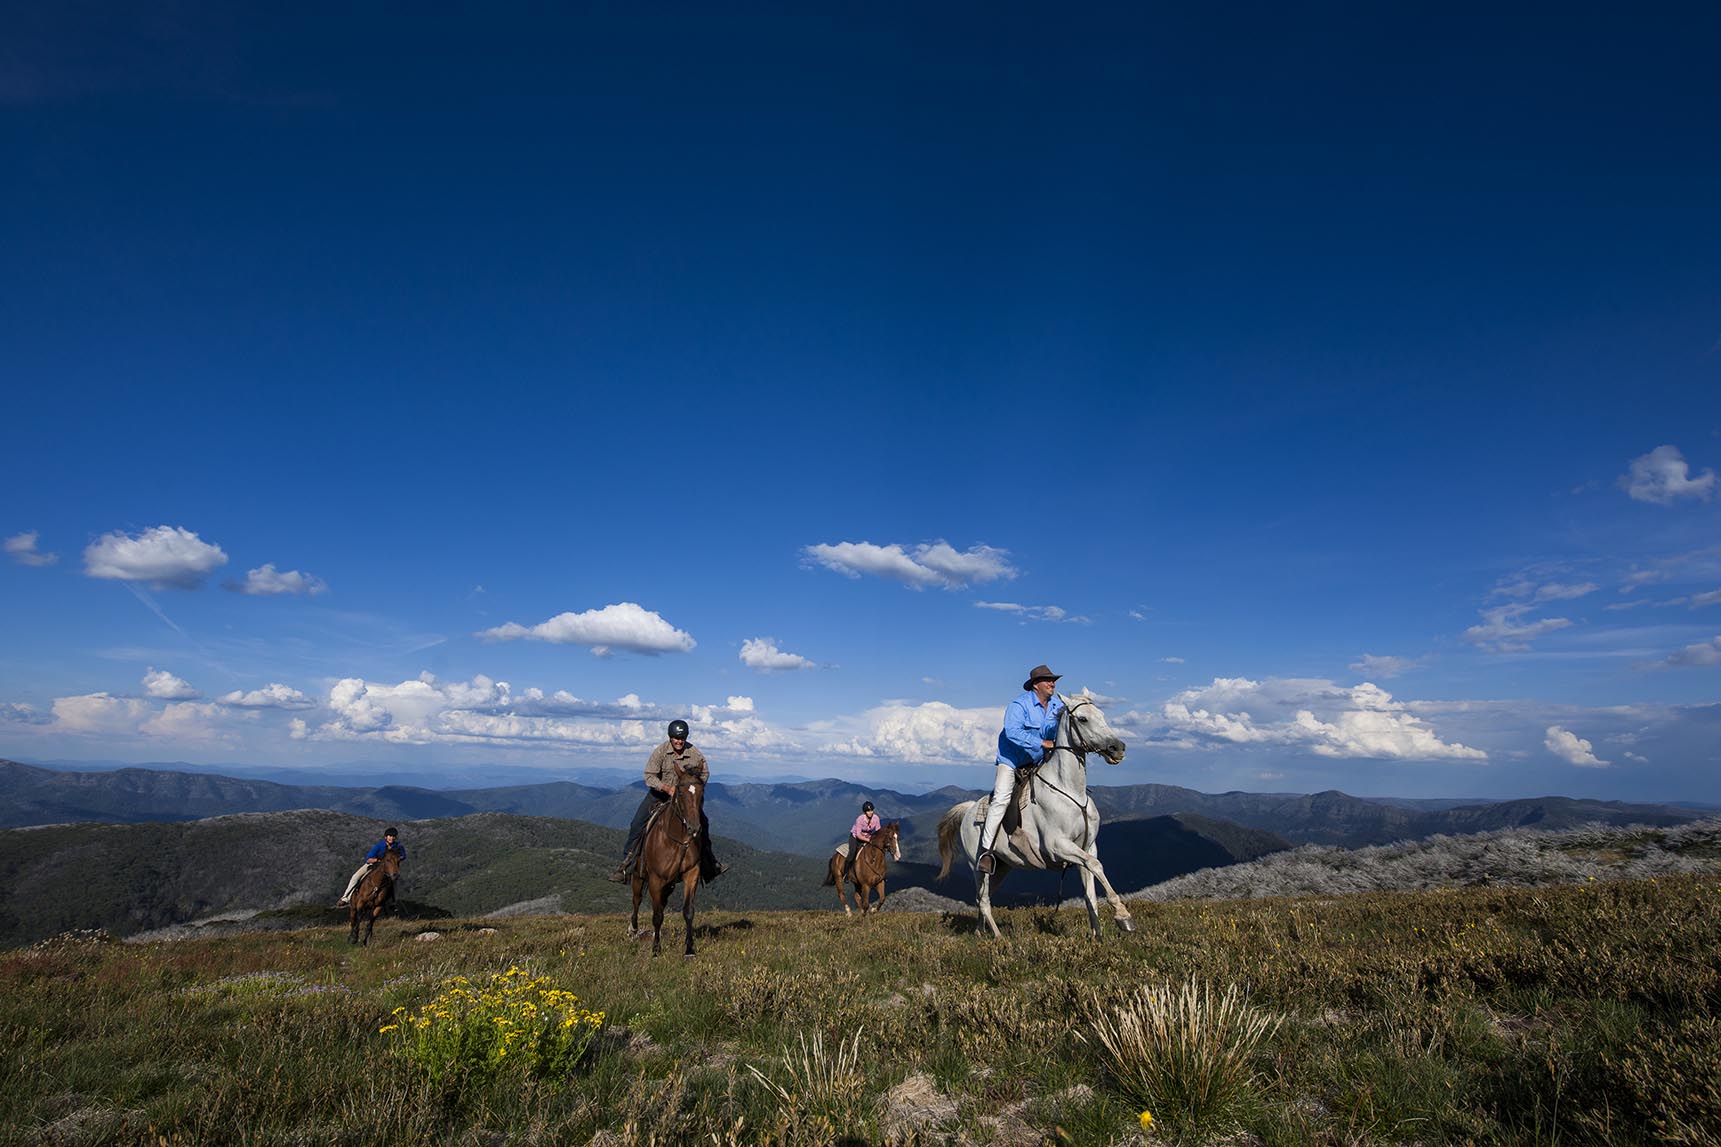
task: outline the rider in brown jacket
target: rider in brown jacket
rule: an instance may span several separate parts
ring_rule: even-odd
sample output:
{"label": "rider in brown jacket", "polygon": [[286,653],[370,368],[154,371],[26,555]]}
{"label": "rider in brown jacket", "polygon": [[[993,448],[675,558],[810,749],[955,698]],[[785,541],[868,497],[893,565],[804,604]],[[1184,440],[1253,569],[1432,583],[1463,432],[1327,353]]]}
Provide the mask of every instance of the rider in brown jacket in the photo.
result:
{"label": "rider in brown jacket", "polygon": [[[668,739],[653,750],[643,771],[647,791],[632,820],[621,863],[608,879],[623,884],[630,880],[647,821],[654,810],[668,801],[677,782],[677,774],[682,772],[699,777],[701,784],[709,781],[709,768],[702,753],[688,739],[689,727],[684,720],[676,719],[668,727]],[[700,830],[701,850],[701,880],[708,884],[727,870],[728,866],[716,860],[712,847],[708,820],[702,809]]]}

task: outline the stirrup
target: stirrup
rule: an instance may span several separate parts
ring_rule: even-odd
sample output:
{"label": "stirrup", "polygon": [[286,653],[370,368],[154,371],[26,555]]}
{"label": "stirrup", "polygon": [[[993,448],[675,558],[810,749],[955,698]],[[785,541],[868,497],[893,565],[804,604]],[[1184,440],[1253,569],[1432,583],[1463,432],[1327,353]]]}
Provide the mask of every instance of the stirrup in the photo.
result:
{"label": "stirrup", "polygon": [[978,859],[976,867],[981,874],[990,875],[994,873],[996,868],[996,863],[993,851],[989,849],[984,851]]}

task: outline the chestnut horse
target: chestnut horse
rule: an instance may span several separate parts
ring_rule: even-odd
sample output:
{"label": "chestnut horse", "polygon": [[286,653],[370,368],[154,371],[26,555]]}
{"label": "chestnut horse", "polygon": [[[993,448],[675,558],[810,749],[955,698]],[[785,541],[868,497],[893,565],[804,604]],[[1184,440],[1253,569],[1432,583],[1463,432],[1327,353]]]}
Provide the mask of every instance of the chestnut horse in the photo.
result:
{"label": "chestnut horse", "polygon": [[[875,832],[871,840],[860,845],[858,856],[854,858],[852,866],[845,864],[845,858],[839,853],[832,854],[824,885],[836,884],[838,899],[846,914],[852,915],[845,893],[845,882],[852,884],[855,903],[865,915],[882,909],[885,897],[885,879],[890,857],[900,861],[899,822],[889,822]],[[872,895],[876,888],[877,906],[871,905]]]}
{"label": "chestnut horse", "polygon": [[699,837],[702,820],[703,784],[698,776],[679,769],[670,800],[654,813],[644,832],[632,879],[633,911],[629,937],[640,937],[639,912],[643,892],[648,892],[652,903],[653,956],[660,954],[662,925],[668,898],[677,881],[682,885],[685,929],[685,957],[695,955],[693,925],[695,892],[699,879],[702,845]]}
{"label": "chestnut horse", "polygon": [[[349,902],[349,917],[351,928],[349,943],[368,946],[376,919],[394,902],[395,886],[401,863],[401,851],[398,846],[390,846],[383,856],[364,876],[356,887]],[[365,926],[362,941],[359,935],[361,920]]]}

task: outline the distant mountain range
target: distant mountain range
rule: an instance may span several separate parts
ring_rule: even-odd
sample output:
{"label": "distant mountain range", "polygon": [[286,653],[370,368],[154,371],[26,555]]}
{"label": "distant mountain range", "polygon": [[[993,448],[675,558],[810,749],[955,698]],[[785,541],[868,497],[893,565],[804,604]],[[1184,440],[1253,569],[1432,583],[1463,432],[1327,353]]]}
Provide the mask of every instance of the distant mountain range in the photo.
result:
{"label": "distant mountain range", "polygon": [[[396,785],[373,787],[289,784],[208,774],[129,768],[98,772],[65,772],[0,760],[0,828],[83,822],[130,823],[192,820],[234,813],[324,809],[382,821],[457,817],[488,811],[582,820],[614,828],[625,828],[641,796],[637,784],[622,788],[565,781],[499,787],[438,790]],[[1105,820],[1104,837],[1108,863],[1118,821],[1189,814],[1270,832],[1293,844],[1314,843],[1350,847],[1525,826],[1557,828],[1587,823],[1671,825],[1699,818],[1701,809],[1664,804],[1632,804],[1550,796],[1518,800],[1459,803],[1358,798],[1336,791],[1311,794],[1204,793],[1174,785],[1097,786],[1091,790]],[[953,787],[911,794],[830,779],[790,783],[712,783],[706,805],[715,831],[761,849],[819,856],[843,839],[862,802],[872,800],[885,818],[902,820],[905,859],[934,862],[937,820],[952,804],[981,794]]]}

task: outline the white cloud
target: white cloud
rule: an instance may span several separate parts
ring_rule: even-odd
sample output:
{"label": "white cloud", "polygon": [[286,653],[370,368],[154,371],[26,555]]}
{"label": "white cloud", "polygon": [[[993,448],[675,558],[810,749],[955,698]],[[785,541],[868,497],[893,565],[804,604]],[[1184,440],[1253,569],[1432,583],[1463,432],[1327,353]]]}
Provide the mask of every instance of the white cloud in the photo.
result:
{"label": "white cloud", "polygon": [[1681,498],[1709,499],[1717,487],[1717,476],[1713,470],[1707,469],[1695,477],[1691,476],[1688,465],[1680,450],[1671,445],[1660,445],[1647,454],[1632,460],[1627,474],[1620,477],[1618,484],[1632,499],[1659,505],[1667,505]]}
{"label": "white cloud", "polygon": [[294,710],[313,708],[318,703],[303,693],[284,684],[272,683],[261,689],[248,692],[236,690],[217,698],[218,703],[225,706],[249,709],[271,709]]}
{"label": "white cloud", "polygon": [[180,741],[208,741],[229,742],[232,738],[216,724],[223,711],[213,703],[177,702],[165,706],[162,711],[143,722],[139,731],[147,735]]}
{"label": "white cloud", "polygon": [[1541,635],[1568,627],[1573,624],[1570,619],[1557,617],[1525,620],[1525,616],[1534,606],[1525,602],[1495,607],[1479,611],[1485,622],[1465,630],[1464,639],[1481,648],[1500,652],[1521,651],[1529,648],[1528,642]]}
{"label": "white cloud", "polygon": [[1350,664],[1349,669],[1369,677],[1391,678],[1420,667],[1421,662],[1416,659],[1385,655],[1380,656],[1364,653],[1357,661]]}
{"label": "white cloud", "polygon": [[1579,767],[1599,768],[1608,766],[1609,762],[1598,759],[1594,754],[1592,743],[1555,724],[1547,728],[1544,744],[1549,751],[1559,758]]}
{"label": "white cloud", "polygon": [[90,577],[146,583],[159,588],[195,589],[199,588],[210,572],[229,561],[219,546],[203,542],[197,534],[183,528],[162,525],[145,531],[134,537],[117,530],[104,535],[85,549],[85,571]]}
{"label": "white cloud", "polygon": [[52,722],[53,718],[26,704],[10,702],[0,703],[0,724],[46,725]]}
{"label": "white cloud", "polygon": [[1691,595],[1689,600],[1690,608],[1696,608],[1703,607],[1715,604],[1721,604],[1721,589]]}
{"label": "white cloud", "polygon": [[1648,763],[1648,758],[1635,752],[1627,751],[1622,754],[1627,759],[1639,763]]}
{"label": "white cloud", "polygon": [[1323,757],[1399,760],[1486,761],[1483,750],[1441,740],[1434,730],[1384,690],[1367,682],[1350,688],[1322,679],[1270,679],[1260,682],[1244,678],[1215,678],[1208,687],[1181,692],[1165,703],[1157,713],[1129,713],[1120,722],[1140,725],[1152,739],[1181,748],[1210,748],[1223,745],[1296,747]]}
{"label": "white cloud", "polygon": [[477,633],[480,638],[500,641],[522,639],[539,640],[560,644],[577,644],[589,646],[595,655],[604,656],[617,648],[650,655],[691,651],[697,644],[691,635],[674,627],[658,614],[630,601],[580,613],[565,612],[530,628],[513,622]]}
{"label": "white cloud", "polygon": [[1721,635],[1707,641],[1691,644],[1667,657],[1662,664],[1683,667],[1705,667],[1721,665]]}
{"label": "white cloud", "polygon": [[3,550],[20,564],[36,567],[51,565],[58,561],[58,554],[38,551],[38,531],[26,531],[6,538],[3,543]]}
{"label": "white cloud", "polygon": [[1557,582],[1549,582],[1538,584],[1536,580],[1526,576],[1515,581],[1499,585],[1491,592],[1492,596],[1504,596],[1516,598],[1527,598],[1534,603],[1542,603],[1553,600],[1569,600],[1586,596],[1599,588],[1597,584],[1590,582],[1572,584]]}
{"label": "white cloud", "polygon": [[145,692],[151,698],[174,701],[192,700],[201,696],[200,692],[186,681],[165,670],[157,670],[151,665],[142,679]]}
{"label": "white cloud", "polygon": [[327,592],[328,586],[321,578],[296,570],[278,571],[272,563],[266,563],[262,566],[249,570],[243,583],[228,583],[228,588],[249,595],[277,595],[294,594],[317,595]]}
{"label": "white cloud", "polygon": [[1159,659],[1162,663],[1171,664],[1184,664],[1186,659],[1174,656],[1167,656]]}
{"label": "white cloud", "polygon": [[999,602],[977,601],[975,607],[1012,615],[1022,619],[1055,622],[1065,622],[1087,624],[1091,619],[1081,615],[1070,616],[1062,607],[1054,605],[1026,605],[1008,602]]}
{"label": "white cloud", "polygon": [[97,734],[119,734],[136,732],[140,721],[151,714],[150,707],[140,700],[114,697],[104,692],[93,694],[56,698],[52,707],[56,728],[67,732]]}
{"label": "white cloud", "polygon": [[739,656],[742,663],[757,671],[765,673],[811,669],[818,668],[817,663],[802,656],[779,649],[773,637],[748,638],[743,642]]}
{"label": "white cloud", "polygon": [[915,705],[899,702],[889,702],[863,714],[847,739],[826,744],[823,750],[849,756],[880,758],[912,763],[954,763],[991,766],[995,760],[1002,708],[958,709],[939,701]]}
{"label": "white cloud", "polygon": [[954,589],[1016,577],[1017,572],[1007,559],[1008,551],[979,544],[960,552],[941,540],[931,544],[920,544],[909,551],[899,544],[881,546],[868,542],[847,542],[806,546],[803,551],[806,560],[856,579],[864,574],[896,580],[917,589],[933,586]]}
{"label": "white cloud", "polygon": [[289,735],[295,739],[317,741],[369,741],[416,745],[487,745],[518,748],[649,747],[662,741],[665,721],[682,716],[693,726],[693,739],[706,748],[733,754],[768,753],[798,749],[795,740],[753,715],[754,703],[748,696],[730,696],[723,705],[688,705],[672,709],[644,701],[632,693],[610,703],[587,702],[561,690],[548,696],[536,688],[514,696],[509,685],[480,675],[467,682],[442,683],[429,673],[393,685],[349,677],[332,686],[327,703],[333,718],[317,727],[295,718]]}

